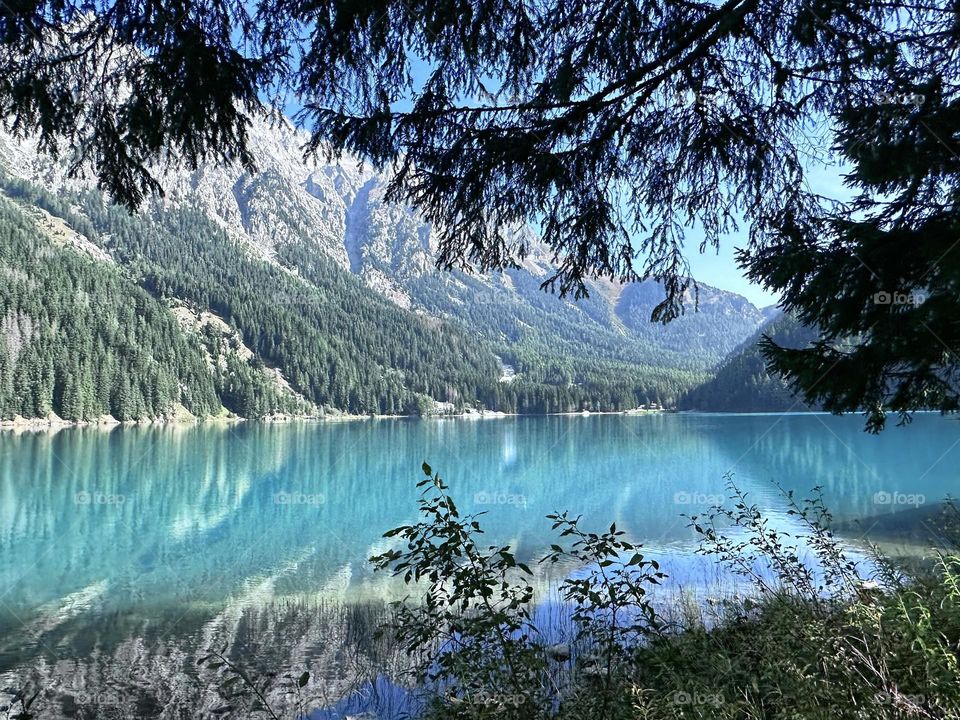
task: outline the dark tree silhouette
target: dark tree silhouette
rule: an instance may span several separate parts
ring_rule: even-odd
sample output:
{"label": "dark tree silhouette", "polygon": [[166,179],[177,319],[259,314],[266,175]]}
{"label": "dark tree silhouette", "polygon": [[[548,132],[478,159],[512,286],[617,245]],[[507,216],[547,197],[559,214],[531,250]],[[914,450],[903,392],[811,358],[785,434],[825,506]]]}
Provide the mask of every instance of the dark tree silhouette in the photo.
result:
{"label": "dark tree silhouette", "polygon": [[[872,429],[882,426],[885,411],[928,407],[956,410],[957,264],[951,250],[956,238],[958,16],[953,4],[881,0],[729,0],[722,2],[655,0],[340,0],[31,2],[0,4],[0,109],[16,131],[39,134],[46,151],[70,152],[76,171],[90,164],[102,187],[133,208],[159,186],[150,169],[153,162],[175,158],[192,167],[205,158],[239,161],[253,170],[246,132],[251,117],[295,104],[312,137],[306,152],[354,152],[391,173],[390,198],[416,205],[440,232],[439,265],[502,268],[522,257],[530,237],[516,229],[530,223],[556,253],[556,273],[546,285],[579,296],[591,274],[628,281],[647,276],[662,282],[666,294],[652,318],[667,322],[679,313],[692,282],[683,252],[684,230],[696,225],[704,232],[703,251],[740,223],[750,230],[741,260],[754,278],[783,293],[785,308],[822,329],[822,342],[801,352],[766,348],[774,366],[810,399],[834,410],[867,409]],[[846,206],[810,190],[805,175],[811,164],[834,157],[847,163],[849,183],[863,195]],[[883,303],[885,292],[904,298],[924,293],[925,304]]]}

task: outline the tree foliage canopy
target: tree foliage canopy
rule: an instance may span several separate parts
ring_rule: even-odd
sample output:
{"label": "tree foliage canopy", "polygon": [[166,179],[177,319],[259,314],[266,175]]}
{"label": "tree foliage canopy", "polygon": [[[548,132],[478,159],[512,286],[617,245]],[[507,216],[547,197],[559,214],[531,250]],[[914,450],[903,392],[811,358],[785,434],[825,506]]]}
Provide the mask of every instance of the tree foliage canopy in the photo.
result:
{"label": "tree foliage canopy", "polygon": [[[958,155],[957,55],[960,27],[954,4],[879,0],[587,0],[367,0],[363,2],[300,0],[96,0],[85,2],[23,0],[0,7],[0,111],[17,132],[39,133],[45,150],[70,153],[76,171],[91,165],[102,187],[133,208],[160,186],[151,168],[174,157],[192,167],[207,158],[235,161],[254,169],[246,131],[252,116],[296,104],[299,121],[313,134],[307,152],[354,152],[391,173],[390,198],[416,205],[440,232],[439,265],[506,268],[523,256],[529,239],[517,226],[531,223],[556,253],[557,271],[547,284],[563,293],[584,294],[586,277],[656,278],[667,292],[653,319],[672,320],[692,283],[683,251],[685,229],[699,228],[705,249],[742,223],[750,232],[741,260],[753,278],[784,294],[784,307],[822,330],[822,342],[801,351],[767,347],[770,360],[811,400],[835,410],[866,408],[876,429],[889,409],[904,413],[921,405],[956,410],[957,293],[956,190]],[[810,166],[835,157],[845,163],[858,200],[843,205],[815,193],[805,179]],[[884,294],[925,297],[924,303],[884,303]]]}

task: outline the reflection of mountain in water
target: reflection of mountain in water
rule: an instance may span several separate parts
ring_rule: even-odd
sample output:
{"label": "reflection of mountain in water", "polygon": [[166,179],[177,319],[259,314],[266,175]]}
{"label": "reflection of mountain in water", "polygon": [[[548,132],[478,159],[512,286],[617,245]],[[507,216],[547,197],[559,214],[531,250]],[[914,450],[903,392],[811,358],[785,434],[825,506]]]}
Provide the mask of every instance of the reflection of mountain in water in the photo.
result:
{"label": "reflection of mountain in water", "polygon": [[[263,679],[271,672],[297,676],[308,666],[312,676],[303,691],[309,708],[325,708],[371,700],[371,688],[386,696],[391,692],[396,709],[409,702],[403,689],[386,678],[402,680],[406,662],[398,648],[374,636],[374,628],[387,620],[390,611],[381,603],[363,604],[321,603],[238,608],[230,606],[210,619],[193,612],[181,617],[171,611],[139,623],[128,621],[102,625],[97,631],[78,628],[55,639],[57,643],[25,661],[28,669],[0,674],[3,687],[23,687],[27,682],[42,692],[37,716],[50,720],[61,718],[193,718],[202,717],[247,718],[244,704],[231,705],[217,692],[219,672],[198,666],[196,660],[211,649],[222,650],[254,678]],[[291,684],[280,677],[267,694],[272,706],[292,718]],[[175,625],[179,630],[174,636],[166,632]]]}
{"label": "reflection of mountain in water", "polygon": [[950,455],[960,430],[956,423],[929,415],[919,415],[909,427],[891,427],[878,436],[863,432],[862,420],[859,416],[839,417],[811,414],[731,417],[725,433],[709,433],[710,438],[727,452],[737,483],[746,482],[756,486],[761,497],[770,498],[777,494],[776,485],[793,490],[800,497],[808,497],[815,486],[822,487],[825,503],[839,521],[891,514],[911,508],[906,503],[936,503],[956,492],[957,486]]}
{"label": "reflection of mountain in water", "polygon": [[387,577],[372,574],[366,558],[386,548],[383,531],[414,520],[421,461],[428,460],[444,477],[463,512],[480,512],[490,543],[511,543],[522,561],[536,560],[555,538],[544,515],[560,509],[582,514],[584,528],[606,527],[613,521],[653,554],[669,556],[684,584],[694,583],[710,569],[687,563],[697,541],[682,514],[701,514],[726,495],[724,476],[729,470],[779,530],[793,527],[774,482],[802,497],[821,484],[828,505],[840,521],[893,513],[907,508],[877,504],[876,493],[922,493],[931,502],[951,492],[956,423],[920,416],[912,428],[892,428],[879,438],[862,433],[860,419],[823,416],[723,416],[668,414],[664,415],[519,418],[492,420],[378,421],[320,425],[130,428],[0,436],[0,569],[0,670],[25,654],[37,658],[49,649],[83,658],[97,650],[108,656],[132,646],[126,639],[164,632],[164,619],[183,617],[174,627],[190,636],[210,623],[281,601],[314,602],[321,597],[350,603],[394,597],[397,589]]}
{"label": "reflection of mountain in water", "polygon": [[919,507],[908,507],[891,513],[889,511],[855,520],[838,523],[834,529],[840,534],[850,536],[868,535],[872,541],[895,545],[899,544],[925,547],[954,549],[960,547],[960,507],[954,501],[929,503]]}

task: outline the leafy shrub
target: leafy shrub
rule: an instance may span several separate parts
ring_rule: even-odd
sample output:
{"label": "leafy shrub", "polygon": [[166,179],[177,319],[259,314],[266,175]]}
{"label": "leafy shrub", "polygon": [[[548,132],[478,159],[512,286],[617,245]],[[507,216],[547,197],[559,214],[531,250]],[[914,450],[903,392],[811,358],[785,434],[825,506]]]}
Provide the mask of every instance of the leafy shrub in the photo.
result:
{"label": "leafy shrub", "polygon": [[531,570],[516,560],[509,547],[480,545],[481,527],[476,516],[461,516],[443,481],[425,464],[420,508],[423,521],[386,533],[406,543],[372,559],[378,568],[400,576],[423,594],[398,603],[398,622],[390,628],[416,660],[417,677],[434,693],[425,716],[440,718],[783,718],[960,718],[960,556],[943,552],[932,565],[908,571],[876,552],[869,563],[853,561],[829,528],[831,518],[819,493],[802,503],[785,493],[801,531],[794,535],[774,529],[761,511],[728,477],[731,503],[689,520],[701,539],[700,551],[749,581],[752,592],[716,603],[712,611],[673,609],[680,617],[669,623],[657,613],[646,591],[665,577],[654,560],[646,560],[613,524],[606,533],[588,533],[569,514],[548,515],[563,544],[553,544],[544,562],[574,561],[583,568],[560,584],[561,595],[570,607],[575,633],[568,643],[555,644],[533,623]]}

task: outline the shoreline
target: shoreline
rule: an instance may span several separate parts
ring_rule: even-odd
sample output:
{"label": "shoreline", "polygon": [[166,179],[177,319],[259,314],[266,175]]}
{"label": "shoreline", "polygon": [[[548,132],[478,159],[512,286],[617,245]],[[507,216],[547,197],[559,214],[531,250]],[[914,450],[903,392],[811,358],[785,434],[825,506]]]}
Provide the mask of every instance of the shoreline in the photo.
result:
{"label": "shoreline", "polygon": [[671,409],[634,409],[623,411],[587,411],[556,413],[507,413],[500,411],[471,410],[458,413],[427,415],[382,415],[378,414],[362,415],[348,413],[315,415],[275,415],[258,418],[246,418],[238,416],[218,416],[198,417],[188,414],[177,413],[169,417],[141,420],[120,421],[110,416],[106,416],[92,420],[74,421],[66,420],[51,412],[47,417],[29,418],[18,416],[8,420],[0,420],[0,431],[27,432],[49,432],[72,428],[88,428],[104,430],[112,430],[119,427],[131,428],[140,427],[182,427],[206,425],[225,426],[243,423],[253,423],[265,425],[303,423],[331,423],[379,420],[485,420],[515,417],[583,417],[603,415],[648,415],[677,412]]}

